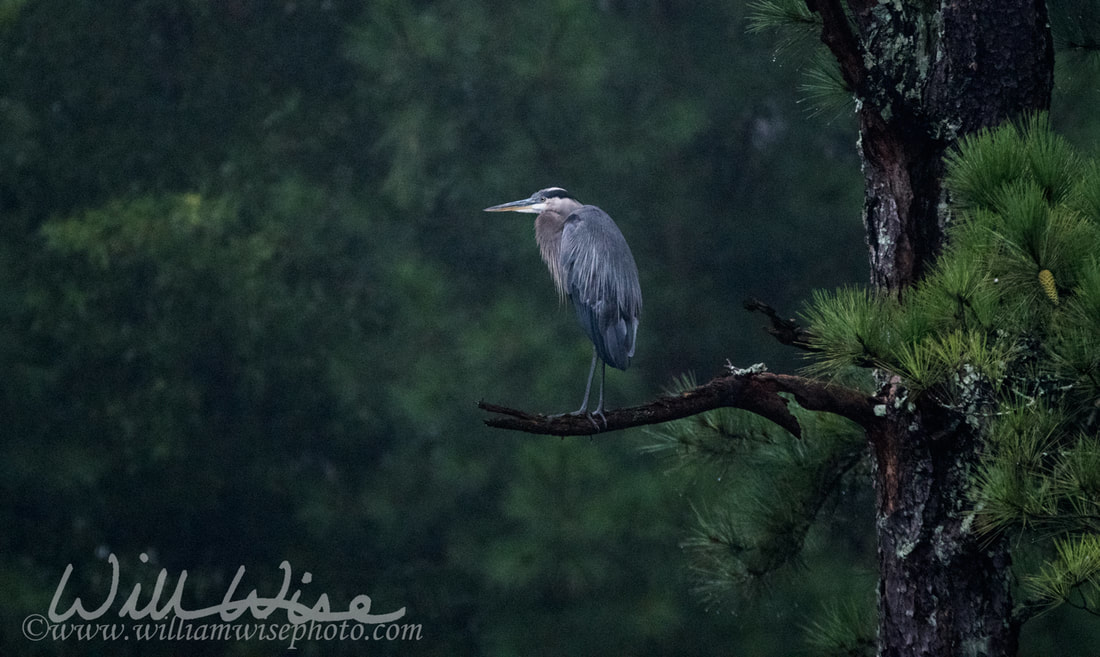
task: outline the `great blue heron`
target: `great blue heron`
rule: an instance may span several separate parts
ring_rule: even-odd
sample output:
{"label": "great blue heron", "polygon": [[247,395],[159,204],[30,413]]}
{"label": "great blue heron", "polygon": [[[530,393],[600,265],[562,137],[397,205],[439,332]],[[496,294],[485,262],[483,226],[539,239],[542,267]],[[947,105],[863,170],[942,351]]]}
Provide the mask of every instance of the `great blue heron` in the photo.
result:
{"label": "great blue heron", "polygon": [[625,371],[635,353],[635,342],[642,300],[636,264],[624,237],[609,215],[596,206],[583,205],[562,188],[551,187],[537,191],[530,198],[485,208],[489,212],[508,211],[539,214],[534,221],[536,242],[552,276],[560,297],[571,301],[582,328],[595,347],[582,405],[574,414],[586,415],[592,381],[597,363],[601,361],[601,377],[599,401],[593,415],[603,417],[603,392],[606,364]]}

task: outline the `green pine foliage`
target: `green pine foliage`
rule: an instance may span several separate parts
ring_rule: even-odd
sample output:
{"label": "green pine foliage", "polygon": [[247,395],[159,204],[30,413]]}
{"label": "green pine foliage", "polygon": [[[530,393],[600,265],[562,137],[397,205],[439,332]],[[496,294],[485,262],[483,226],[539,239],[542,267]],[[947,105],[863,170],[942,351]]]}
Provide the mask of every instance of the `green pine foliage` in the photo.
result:
{"label": "green pine foliage", "polygon": [[[849,289],[817,294],[804,315],[814,334],[814,346],[820,351],[808,368],[814,374],[837,375],[851,367],[875,367],[904,377],[916,392],[950,385],[964,364],[993,381],[1000,381],[1037,355],[1033,348],[1059,341],[1065,343],[1065,353],[1042,353],[1065,361],[1062,366],[1089,373],[1094,365],[1081,352],[1087,352],[1087,329],[1081,333],[1086,316],[1095,312],[1088,282],[1100,274],[1094,257],[1100,238],[1093,190],[1099,181],[1094,164],[1086,163],[1038,118],[1021,125],[983,132],[965,141],[950,163],[948,185],[958,213],[949,229],[949,246],[927,279],[899,299],[887,298],[867,290]],[[1081,181],[1083,171],[1092,181]]]}
{"label": "green pine foliage", "polygon": [[[869,508],[868,491],[859,484],[866,479],[865,441],[860,428],[836,416],[806,412],[791,400],[789,407],[804,428],[801,439],[750,413],[731,409],[717,410],[662,426],[650,450],[674,455],[677,465],[700,474],[696,487],[706,489],[705,502],[696,506],[696,528],[683,542],[697,593],[711,606],[747,610],[782,598],[785,587],[797,587],[799,599],[808,606],[820,608],[817,619],[807,620],[805,608],[792,607],[769,612],[792,617],[789,622],[804,624],[804,636],[817,655],[873,655],[875,628],[873,579],[860,576],[860,568],[851,569],[852,553],[870,557],[872,547],[859,544],[858,537],[870,537],[871,531],[848,531],[863,521],[856,510]],[[807,587],[807,563],[815,564],[812,586]],[[832,568],[832,555],[847,555]],[[681,387],[692,387],[689,377],[679,383]],[[837,598],[847,601],[837,609]]]}
{"label": "green pine foliage", "polygon": [[1026,584],[1040,601],[1050,604],[1066,603],[1072,606],[1092,611],[1100,608],[1100,534],[1093,533],[1057,539],[1055,543],[1055,557],[1042,567],[1040,573],[1027,577]]}
{"label": "green pine foliage", "polygon": [[930,395],[986,436],[985,456],[974,486],[973,502],[981,528],[989,532],[1022,532],[1029,538],[1019,548],[1038,552],[1037,571],[1023,574],[1026,590],[1042,605],[1066,602],[1095,611],[1100,569],[1100,457],[1100,259],[1099,177],[1096,163],[1081,156],[1040,117],[970,136],[950,158],[947,184],[956,212],[948,231],[948,247],[929,277],[898,299],[850,288],[816,296],[804,315],[815,338],[811,373],[838,376],[850,368],[876,368],[901,378],[912,395]]}
{"label": "green pine foliage", "polygon": [[807,62],[803,70],[804,80],[799,89],[803,94],[812,115],[823,115],[828,118],[838,116],[852,107],[853,91],[843,78],[838,62],[824,50],[817,49]]}
{"label": "green pine foliage", "polygon": [[755,32],[761,32],[777,29],[810,35],[815,35],[820,28],[821,20],[819,15],[810,11],[805,2],[798,0],[758,0],[750,5],[749,30]]}
{"label": "green pine foliage", "polygon": [[843,373],[851,366],[876,367],[880,365],[889,347],[890,335],[882,330],[886,325],[882,318],[895,315],[896,303],[885,297],[861,288],[850,287],[840,289],[833,293],[822,291],[814,291],[814,303],[807,312],[807,317],[819,330],[814,336],[815,346],[820,352],[820,357],[810,368],[813,373],[823,375],[835,375]]}
{"label": "green pine foliage", "polygon": [[[802,315],[813,339],[807,374],[849,383],[874,370],[902,381],[912,402],[922,397],[958,415],[960,421],[985,437],[984,456],[975,476],[971,503],[977,528],[986,533],[1018,535],[1016,560],[1025,615],[1063,603],[1100,613],[1100,296],[1100,166],[1076,152],[1041,116],[970,136],[950,158],[947,184],[955,213],[948,227],[948,247],[924,280],[898,297],[851,286],[831,292],[816,292]],[[657,445],[717,471],[725,502],[698,510],[698,529],[686,542],[702,592],[712,599],[756,595],[781,573],[795,567],[838,492],[845,490],[866,449],[861,433],[845,423],[804,412],[791,403],[807,434],[800,440],[758,418],[739,411],[716,411],[668,426]],[[828,613],[807,625],[807,638],[816,654],[869,654],[874,644],[870,610],[855,604],[845,611]]]}
{"label": "green pine foliage", "polygon": [[851,600],[844,603],[831,605],[808,629],[808,642],[813,654],[819,657],[869,657],[876,654],[876,649],[873,604],[867,599]]}
{"label": "green pine foliage", "polygon": [[[810,414],[791,402],[790,408],[804,426],[804,436],[800,439],[751,413],[730,409],[716,410],[664,426],[652,435],[657,439],[650,451],[673,453],[687,462],[716,473],[717,497],[730,503],[697,509],[697,529],[683,544],[690,554],[698,591],[712,603],[750,599],[769,583],[772,574],[795,567],[817,519],[844,486],[845,477],[863,461],[864,445],[861,431],[855,425],[836,416]],[[680,383],[689,388],[690,379]]]}

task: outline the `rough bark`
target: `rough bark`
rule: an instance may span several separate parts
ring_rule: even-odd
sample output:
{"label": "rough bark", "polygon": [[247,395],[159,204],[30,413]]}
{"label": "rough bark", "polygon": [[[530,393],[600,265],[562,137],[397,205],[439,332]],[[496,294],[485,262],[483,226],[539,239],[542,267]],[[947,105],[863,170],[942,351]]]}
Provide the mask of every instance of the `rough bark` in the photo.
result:
{"label": "rough bark", "polygon": [[[865,182],[864,217],[873,285],[895,295],[920,280],[942,248],[948,208],[943,189],[944,155],[962,135],[1049,106],[1054,61],[1043,0],[849,1],[849,14],[840,11],[840,0],[807,0],[807,5],[822,16],[824,42],[836,56],[845,79],[859,99],[860,151]],[[966,510],[970,474],[978,459],[981,437],[949,412],[928,402],[911,403],[897,380],[884,381],[878,396],[885,406],[885,420],[867,431],[873,455],[879,547],[879,654],[883,656],[950,655],[1010,656],[1016,653],[1018,629],[1012,620],[1008,547],[975,534]]]}
{"label": "rough bark", "polygon": [[950,413],[925,400],[910,405],[897,385],[887,384],[885,421],[868,433],[872,447],[876,491],[879,570],[879,656],[958,655],[1011,656],[1017,654],[1018,628],[1012,620],[1013,604],[1010,586],[1010,556],[1004,541],[975,533],[973,513],[966,496],[976,460],[980,437]]}

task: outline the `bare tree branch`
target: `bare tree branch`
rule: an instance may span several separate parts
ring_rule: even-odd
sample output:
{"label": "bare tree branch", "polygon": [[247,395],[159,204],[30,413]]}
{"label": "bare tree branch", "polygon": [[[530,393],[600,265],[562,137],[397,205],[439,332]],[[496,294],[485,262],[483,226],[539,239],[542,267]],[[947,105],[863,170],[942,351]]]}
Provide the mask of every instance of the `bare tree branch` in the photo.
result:
{"label": "bare tree branch", "polygon": [[583,416],[545,416],[482,402],[477,403],[479,408],[500,415],[485,420],[487,426],[546,435],[589,435],[639,426],[658,424],[720,408],[738,408],[752,412],[773,422],[799,438],[802,433],[801,427],[787,406],[789,400],[779,393],[790,394],[806,410],[836,413],[868,428],[878,420],[873,411],[876,400],[856,390],[808,378],[751,370],[736,370],[679,394],[661,396],[643,405],[606,411],[606,423]]}
{"label": "bare tree branch", "polygon": [[749,298],[743,302],[743,307],[750,312],[760,312],[766,315],[771,323],[771,327],[764,329],[782,344],[813,352],[818,350],[809,343],[813,335],[792,319],[782,319],[773,307],[755,298]]}
{"label": "bare tree branch", "polygon": [[859,93],[862,87],[866,71],[863,61],[863,51],[854,32],[840,0],[806,0],[807,8],[820,15],[823,21],[821,40],[830,50],[840,65],[842,77],[849,88]]}

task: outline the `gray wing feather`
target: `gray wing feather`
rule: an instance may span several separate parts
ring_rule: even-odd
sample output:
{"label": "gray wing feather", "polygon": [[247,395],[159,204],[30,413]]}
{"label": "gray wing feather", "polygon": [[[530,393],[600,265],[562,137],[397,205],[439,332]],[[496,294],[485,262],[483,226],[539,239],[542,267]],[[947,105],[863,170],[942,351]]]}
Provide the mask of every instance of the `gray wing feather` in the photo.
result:
{"label": "gray wing feather", "polygon": [[606,213],[594,206],[582,206],[567,217],[562,233],[560,258],[565,287],[582,328],[593,343],[601,360],[614,367],[625,370],[634,354],[637,329],[642,302],[636,265],[627,243],[616,225]]}

